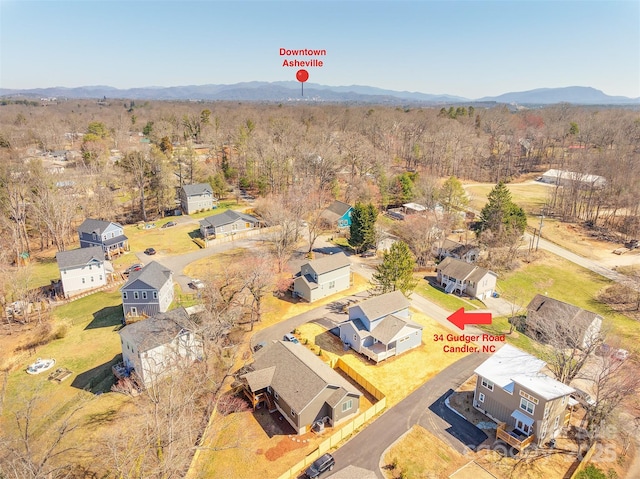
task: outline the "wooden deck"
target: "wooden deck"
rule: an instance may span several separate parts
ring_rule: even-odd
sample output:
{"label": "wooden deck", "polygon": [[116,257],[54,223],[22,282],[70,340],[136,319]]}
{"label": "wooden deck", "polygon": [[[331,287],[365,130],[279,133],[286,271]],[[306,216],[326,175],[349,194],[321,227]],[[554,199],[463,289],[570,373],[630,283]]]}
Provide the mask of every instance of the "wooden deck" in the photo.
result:
{"label": "wooden deck", "polygon": [[500,422],[497,427],[496,434],[497,439],[499,439],[516,448],[521,451],[531,444],[535,439],[535,435],[533,434],[527,437],[520,439],[511,434],[513,432],[514,428],[510,426],[503,422]]}

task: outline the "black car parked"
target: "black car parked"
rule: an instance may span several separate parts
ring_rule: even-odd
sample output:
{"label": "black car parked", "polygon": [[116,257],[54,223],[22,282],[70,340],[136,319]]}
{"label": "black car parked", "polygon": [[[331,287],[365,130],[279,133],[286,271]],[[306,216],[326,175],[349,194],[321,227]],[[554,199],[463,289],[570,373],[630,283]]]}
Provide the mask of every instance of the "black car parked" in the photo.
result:
{"label": "black car parked", "polygon": [[315,479],[319,477],[324,472],[333,470],[335,463],[335,461],[332,455],[328,453],[326,453],[312,463],[309,467],[305,472],[306,477],[310,479]]}

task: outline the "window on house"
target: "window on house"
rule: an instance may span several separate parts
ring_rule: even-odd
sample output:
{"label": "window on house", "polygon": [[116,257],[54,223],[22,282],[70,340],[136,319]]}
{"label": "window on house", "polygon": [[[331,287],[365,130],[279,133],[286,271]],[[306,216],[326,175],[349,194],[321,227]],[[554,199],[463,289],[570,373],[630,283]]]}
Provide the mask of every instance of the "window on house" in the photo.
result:
{"label": "window on house", "polygon": [[353,340],[356,341],[357,341],[357,336],[355,333],[353,336]]}
{"label": "window on house", "polygon": [[139,299],[139,293],[138,291],[134,291],[134,299]]}
{"label": "window on house", "polygon": [[92,283],[93,281],[94,283],[94,278],[92,275],[90,279]]}
{"label": "window on house", "polygon": [[482,378],[482,383],[481,381],[482,386],[490,390],[491,391],[493,391],[494,387],[494,383],[484,378]]}
{"label": "window on house", "polygon": [[534,415],[533,414],[535,410],[535,404],[532,402],[524,398],[521,398],[520,403],[520,409],[521,409],[527,412],[532,415]]}
{"label": "window on house", "polygon": [[89,270],[92,270],[92,266],[90,263],[89,268]]}
{"label": "window on house", "polygon": [[354,400],[350,399],[349,400],[343,403],[342,406],[342,412],[345,412],[353,408],[353,401]]}
{"label": "window on house", "polygon": [[275,399],[278,400],[279,398],[279,396],[277,392],[275,390],[273,393]]}
{"label": "window on house", "polygon": [[296,412],[292,409],[291,410],[291,416],[295,417],[296,416]]}
{"label": "window on house", "polygon": [[84,276],[81,281],[83,285],[84,283],[85,285],[85,281],[86,283]]}
{"label": "window on house", "polygon": [[157,291],[154,291],[153,294],[153,299],[157,299],[158,298],[158,294]]}
{"label": "window on house", "polygon": [[550,411],[550,405],[548,402],[545,407],[543,419],[547,419],[549,415]]}
{"label": "window on house", "polygon": [[99,281],[102,281],[103,280],[103,276],[101,275],[99,275]]}
{"label": "window on house", "polygon": [[541,438],[545,438],[546,437],[547,429],[547,422],[544,422],[542,426],[540,436]]}
{"label": "window on house", "polygon": [[329,289],[334,288],[335,288],[335,281],[330,281],[328,285]]}
{"label": "window on house", "polygon": [[479,393],[478,397],[478,401],[482,403],[484,402],[485,397],[484,393]]}
{"label": "window on house", "polygon": [[127,298],[127,292],[122,292],[123,300],[126,300]]}
{"label": "window on house", "polygon": [[556,428],[557,430],[559,426],[560,416],[557,416],[554,421],[554,431]]}
{"label": "window on house", "polygon": [[145,291],[142,292],[142,297],[143,299],[147,299],[147,292]]}

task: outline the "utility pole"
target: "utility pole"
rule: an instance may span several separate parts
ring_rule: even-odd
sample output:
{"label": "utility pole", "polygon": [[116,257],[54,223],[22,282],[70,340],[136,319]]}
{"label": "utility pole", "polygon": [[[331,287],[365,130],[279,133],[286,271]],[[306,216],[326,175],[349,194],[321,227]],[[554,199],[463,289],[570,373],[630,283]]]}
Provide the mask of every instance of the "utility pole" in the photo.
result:
{"label": "utility pole", "polygon": [[540,223],[538,231],[538,238],[536,244],[536,251],[538,251],[539,242],[543,225],[544,214],[544,210],[541,210],[540,221]]}

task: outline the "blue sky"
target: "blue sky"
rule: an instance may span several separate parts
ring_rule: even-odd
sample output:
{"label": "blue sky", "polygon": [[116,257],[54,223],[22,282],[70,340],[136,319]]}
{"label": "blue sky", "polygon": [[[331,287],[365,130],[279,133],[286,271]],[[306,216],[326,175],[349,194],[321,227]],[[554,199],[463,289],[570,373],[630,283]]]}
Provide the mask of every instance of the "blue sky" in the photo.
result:
{"label": "blue sky", "polygon": [[70,1],[0,0],[0,88],[28,88],[58,86],[108,85],[120,88],[234,83],[238,82],[295,80],[296,69],[283,67],[279,49],[327,49],[323,68],[309,68],[309,82],[336,86],[353,84],[437,94],[444,93],[472,98],[544,87],[591,86],[611,95],[640,97],[640,2],[636,1],[425,1],[206,1],[168,1],[142,0],[122,2],[98,0]]}

